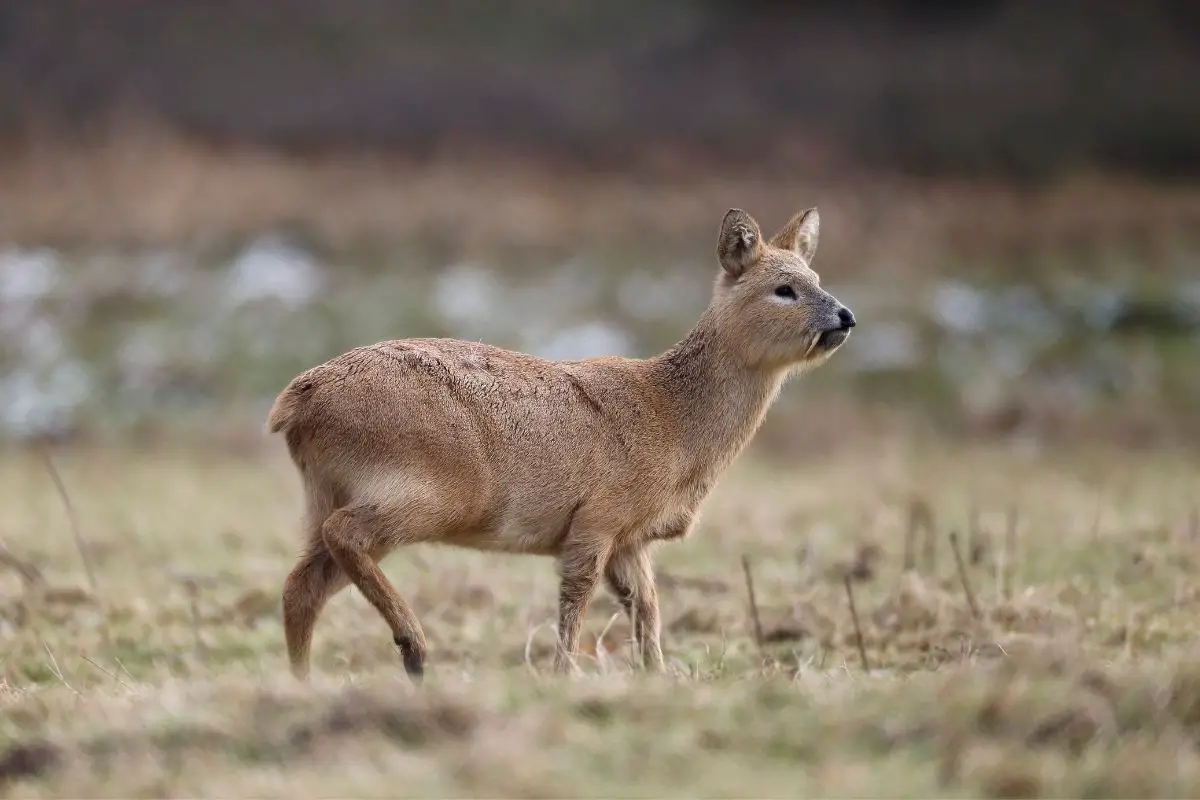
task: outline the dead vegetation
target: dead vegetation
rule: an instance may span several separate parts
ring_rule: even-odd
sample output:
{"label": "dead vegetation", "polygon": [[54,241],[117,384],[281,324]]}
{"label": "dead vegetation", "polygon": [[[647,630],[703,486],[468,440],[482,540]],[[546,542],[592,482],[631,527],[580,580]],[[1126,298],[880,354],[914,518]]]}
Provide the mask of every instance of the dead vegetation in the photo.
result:
{"label": "dead vegetation", "polygon": [[[9,796],[133,796],[183,794],[332,796],[351,786],[365,795],[494,794],[499,791],[544,796],[609,796],[613,793],[738,796],[856,796],[894,792],[914,796],[1193,796],[1200,783],[1200,676],[1188,659],[1114,665],[1092,660],[1073,649],[1044,643],[983,662],[971,660],[912,676],[866,677],[850,671],[770,671],[755,677],[678,685],[623,674],[566,685],[483,675],[468,684],[450,683],[417,691],[379,676],[351,687],[328,684],[305,691],[250,682],[176,683],[121,693],[99,687],[71,720],[59,703],[46,710],[70,734],[11,736],[0,759],[0,785]],[[671,765],[690,762],[694,778],[681,782]]]}
{"label": "dead vegetation", "polygon": [[5,547],[0,568],[0,794],[7,796],[497,796],[782,796],[1193,796],[1200,790],[1200,676],[1194,665],[1200,594],[1190,586],[1200,552],[1193,522],[1197,464],[1162,454],[1058,453],[1035,459],[993,449],[907,449],[873,441],[832,455],[817,469],[782,471],[750,458],[717,490],[692,540],[660,550],[660,587],[669,675],[659,678],[631,671],[630,629],[613,599],[598,595],[585,629],[582,680],[553,678],[553,571],[548,563],[418,548],[383,565],[431,625],[430,672],[422,689],[407,683],[385,631],[353,590],[336,597],[315,643],[315,682],[304,688],[287,679],[277,589],[295,551],[294,488],[282,456],[219,459],[172,452],[75,451],[54,457],[62,483],[70,495],[104,602],[95,601],[54,482],[34,458],[10,453],[0,463],[0,529]]}
{"label": "dead vegetation", "polygon": [[121,118],[82,145],[46,135],[0,154],[0,238],[12,243],[92,248],[221,246],[271,230],[287,230],[320,247],[348,253],[424,244],[452,259],[557,248],[567,255],[587,244],[661,247],[667,254],[710,257],[695,232],[712,228],[712,217],[732,204],[763,209],[764,217],[783,218],[803,198],[818,197],[823,215],[837,221],[837,234],[823,240],[823,263],[839,265],[839,279],[898,278],[898,269],[917,276],[951,256],[969,261],[1002,259],[1008,271],[1032,270],[1067,253],[1081,258],[1081,269],[1100,270],[1114,248],[1147,255],[1147,263],[1170,264],[1172,250],[1200,224],[1200,194],[1190,185],[1169,186],[1111,174],[1064,179],[1048,186],[1023,190],[1002,182],[912,179],[873,171],[856,173],[852,163],[815,164],[799,174],[767,174],[763,169],[691,154],[674,142],[638,151],[620,170],[602,170],[505,151],[448,151],[414,157],[380,152],[339,152],[301,157],[254,146],[214,147],[142,118]]}

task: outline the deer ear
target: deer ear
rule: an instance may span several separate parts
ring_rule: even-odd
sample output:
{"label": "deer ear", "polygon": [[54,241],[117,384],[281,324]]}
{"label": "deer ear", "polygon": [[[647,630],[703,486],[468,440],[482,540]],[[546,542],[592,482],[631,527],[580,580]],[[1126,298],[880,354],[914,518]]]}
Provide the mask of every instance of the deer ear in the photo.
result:
{"label": "deer ear", "polygon": [[754,219],[747,213],[739,209],[730,209],[723,218],[717,250],[718,258],[723,269],[730,277],[737,279],[759,258],[762,249],[760,228]]}
{"label": "deer ear", "polygon": [[802,257],[806,263],[810,263],[816,250],[819,237],[819,226],[820,222],[817,208],[813,207],[795,215],[787,224],[771,241],[772,246],[793,251]]}

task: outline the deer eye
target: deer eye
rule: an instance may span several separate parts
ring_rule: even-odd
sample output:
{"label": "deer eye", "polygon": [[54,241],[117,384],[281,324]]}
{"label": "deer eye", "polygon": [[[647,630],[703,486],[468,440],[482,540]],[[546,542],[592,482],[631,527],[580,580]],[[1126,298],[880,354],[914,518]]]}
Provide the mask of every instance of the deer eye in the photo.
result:
{"label": "deer eye", "polygon": [[785,284],[775,288],[774,292],[775,296],[786,299],[793,300],[797,299],[797,294],[792,286]]}

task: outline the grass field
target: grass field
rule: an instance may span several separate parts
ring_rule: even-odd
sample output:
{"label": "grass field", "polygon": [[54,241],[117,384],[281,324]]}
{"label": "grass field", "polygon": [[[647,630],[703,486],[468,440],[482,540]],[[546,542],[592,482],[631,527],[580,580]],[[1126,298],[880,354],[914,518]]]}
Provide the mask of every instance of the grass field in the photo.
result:
{"label": "grass field", "polygon": [[[35,146],[0,155],[0,424],[68,401],[55,376],[82,374],[71,425],[35,428],[60,437],[51,472],[38,453],[0,447],[0,797],[625,797],[960,797],[965,796],[1200,797],[1200,462],[1195,447],[1198,190],[1097,173],[1039,185],[887,175],[826,159],[795,172],[758,153],[751,164],[710,160],[669,143],[613,170],[502,153],[290,155],[252,146],[221,147],[136,123],[79,144],[38,136]],[[712,280],[717,223],[731,204],[748,209],[770,229],[814,203],[825,221],[816,269],[864,321],[847,353],[785,393],[748,453],[716,489],[692,538],[660,548],[657,560],[669,675],[649,676],[629,668],[629,627],[611,597],[598,594],[585,628],[581,679],[551,675],[558,586],[552,561],[422,547],[396,552],[382,566],[420,616],[431,648],[425,685],[409,683],[384,623],[354,588],[334,598],[316,629],[313,682],[300,686],[289,676],[280,616],[281,585],[299,553],[300,486],[280,442],[254,439],[273,394],[295,373],[348,347],[402,335],[444,335],[538,348],[599,320],[641,356],[670,345],[696,319]],[[300,279],[276,263],[314,265],[312,301],[283,302]],[[953,441],[1013,433],[1021,446]],[[299,255],[266,248],[277,236]]]}
{"label": "grass field", "polygon": [[[1200,790],[1200,671],[1197,657],[1200,465],[1181,456],[1100,450],[1040,453],[923,443],[901,437],[768,461],[753,449],[716,490],[692,539],[661,548],[657,559],[670,676],[645,676],[628,667],[628,627],[610,597],[597,595],[585,631],[584,678],[551,676],[556,580],[552,561],[422,547],[398,552],[383,565],[421,617],[431,645],[429,676],[420,689],[406,680],[384,623],[353,588],[334,598],[316,630],[314,682],[300,687],[287,674],[278,602],[281,583],[298,552],[299,487],[278,441],[264,454],[223,455],[184,449],[64,451],[53,457],[79,523],[80,548],[46,464],[35,454],[8,452],[0,461],[0,667],[0,792],[7,796],[740,796],[1195,796]],[[751,613],[742,558],[752,573],[762,642]],[[849,574],[859,623],[856,634],[844,580]],[[956,532],[965,569],[958,571],[949,533]]]}

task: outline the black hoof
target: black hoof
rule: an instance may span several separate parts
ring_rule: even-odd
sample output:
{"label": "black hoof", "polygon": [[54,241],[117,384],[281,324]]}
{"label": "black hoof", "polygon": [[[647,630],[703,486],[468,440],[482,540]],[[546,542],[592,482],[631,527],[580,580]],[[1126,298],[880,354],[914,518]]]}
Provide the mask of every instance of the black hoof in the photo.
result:
{"label": "black hoof", "polygon": [[407,637],[394,637],[394,642],[401,652],[405,671],[414,682],[421,682],[424,675],[424,657],[414,646],[412,640]]}

